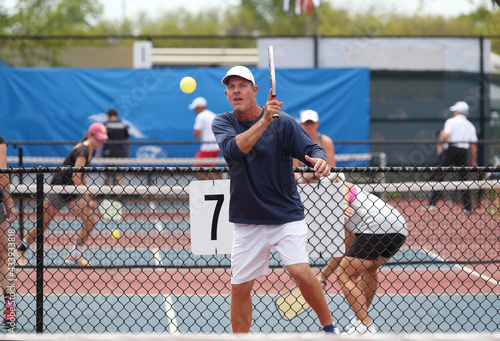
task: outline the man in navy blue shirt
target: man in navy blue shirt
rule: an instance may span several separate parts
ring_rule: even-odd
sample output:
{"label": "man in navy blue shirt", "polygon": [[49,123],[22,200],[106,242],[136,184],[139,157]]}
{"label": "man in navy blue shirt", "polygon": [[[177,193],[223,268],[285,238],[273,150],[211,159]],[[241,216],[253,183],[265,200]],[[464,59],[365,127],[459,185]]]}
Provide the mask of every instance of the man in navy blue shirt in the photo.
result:
{"label": "man in navy blue shirt", "polygon": [[[252,319],[252,307],[251,292],[256,279],[267,274],[269,270],[269,257],[272,246],[279,252],[286,270],[298,285],[305,299],[318,315],[323,331],[338,333],[338,329],[332,319],[322,288],[309,266],[306,245],[308,228],[305,221],[304,208],[298,193],[292,165],[294,157],[314,168],[317,177],[330,176],[330,170],[324,150],[313,142],[296,121],[289,115],[281,111],[282,102],[271,100],[271,91],[264,107],[259,106],[256,101],[257,87],[252,73],[247,67],[235,66],[228,71],[222,82],[226,87],[225,94],[233,110],[219,115],[213,121],[212,128],[219,146],[230,169],[230,208],[229,219],[234,225],[234,240],[231,258],[231,325],[234,333],[249,333]],[[276,119],[272,119],[275,114],[280,116]]]}

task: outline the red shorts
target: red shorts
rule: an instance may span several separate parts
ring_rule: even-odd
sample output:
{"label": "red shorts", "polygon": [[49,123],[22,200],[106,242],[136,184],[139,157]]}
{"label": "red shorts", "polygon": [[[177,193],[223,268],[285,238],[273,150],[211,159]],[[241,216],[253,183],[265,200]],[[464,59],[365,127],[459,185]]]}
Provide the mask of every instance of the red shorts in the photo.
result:
{"label": "red shorts", "polygon": [[[195,156],[195,159],[202,158],[214,158],[218,157],[220,152],[219,150],[213,151],[201,151],[201,150],[197,152]],[[216,167],[216,164],[198,164],[197,162],[196,166],[201,167]]]}

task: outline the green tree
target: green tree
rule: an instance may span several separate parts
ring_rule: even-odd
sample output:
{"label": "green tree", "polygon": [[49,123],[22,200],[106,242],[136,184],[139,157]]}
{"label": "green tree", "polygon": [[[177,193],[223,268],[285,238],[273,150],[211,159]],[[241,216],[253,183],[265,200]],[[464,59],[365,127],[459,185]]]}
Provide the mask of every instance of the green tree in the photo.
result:
{"label": "green tree", "polygon": [[[38,65],[40,60],[52,66],[60,65],[58,57],[62,50],[74,42],[70,40],[48,39],[47,37],[61,35],[89,36],[118,35],[161,35],[167,38],[163,40],[155,39],[155,46],[166,47],[213,47],[214,42],[206,39],[170,39],[169,36],[194,36],[215,35],[229,37],[216,42],[222,47],[248,47],[256,45],[254,40],[230,39],[231,36],[253,37],[261,36],[414,36],[457,35],[461,36],[480,35],[500,35],[500,7],[492,2],[491,7],[481,6],[471,13],[453,18],[433,15],[422,15],[419,10],[412,15],[404,15],[388,10],[382,13],[374,8],[367,8],[365,12],[350,16],[345,10],[336,8],[331,2],[322,1],[319,9],[313,8],[312,15],[305,14],[299,15],[294,14],[294,1],[290,2],[291,7],[288,12],[283,12],[283,0],[240,0],[239,4],[221,9],[216,6],[193,13],[182,8],[174,11],[166,11],[153,19],[143,12],[132,18],[118,19],[113,21],[102,19],[102,7],[99,2],[104,0],[19,0],[13,12],[7,13],[0,0],[0,56],[4,59],[16,61],[23,65]],[[87,39],[85,45],[131,45],[134,39],[124,39],[120,37],[113,39]],[[493,51],[500,52],[500,39],[492,39]],[[16,36],[46,37],[45,39],[15,39]],[[424,1],[420,0],[420,6],[424,7]]]}
{"label": "green tree", "polygon": [[42,42],[37,39],[22,38],[18,36],[35,36],[74,35],[87,33],[98,20],[102,12],[102,7],[97,0],[80,1],[76,0],[18,0],[13,13],[9,15],[4,8],[0,10],[2,20],[0,20],[0,34],[14,36],[3,40],[1,52],[2,59],[25,65],[37,65],[40,59],[52,66],[60,65],[59,56],[62,49],[67,45],[69,41],[48,39]]}
{"label": "green tree", "polygon": [[13,14],[0,23],[0,33],[4,34],[27,35],[36,35],[79,34],[83,33],[92,27],[98,20],[102,12],[102,5],[96,0],[78,1],[80,0],[18,0]]}

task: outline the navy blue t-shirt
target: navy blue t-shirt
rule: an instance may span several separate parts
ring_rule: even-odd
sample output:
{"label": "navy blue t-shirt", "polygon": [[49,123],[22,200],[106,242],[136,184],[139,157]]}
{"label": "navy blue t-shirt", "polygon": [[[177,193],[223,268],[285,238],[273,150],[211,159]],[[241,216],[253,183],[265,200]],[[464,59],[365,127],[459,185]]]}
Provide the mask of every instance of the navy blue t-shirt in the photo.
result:
{"label": "navy blue t-shirt", "polygon": [[235,223],[265,225],[282,224],[304,219],[304,208],[299,196],[293,171],[293,158],[297,158],[309,166],[312,165],[305,160],[305,155],[326,160],[326,155],[323,149],[313,142],[295,119],[285,113],[271,123],[252,149],[246,154],[241,151],[236,143],[236,136],[250,129],[263,116],[263,111],[257,120],[247,122],[239,121],[233,112],[226,112],[216,116],[212,124],[212,129],[215,135],[219,146],[230,169],[231,180],[230,189],[230,202],[229,221]]}

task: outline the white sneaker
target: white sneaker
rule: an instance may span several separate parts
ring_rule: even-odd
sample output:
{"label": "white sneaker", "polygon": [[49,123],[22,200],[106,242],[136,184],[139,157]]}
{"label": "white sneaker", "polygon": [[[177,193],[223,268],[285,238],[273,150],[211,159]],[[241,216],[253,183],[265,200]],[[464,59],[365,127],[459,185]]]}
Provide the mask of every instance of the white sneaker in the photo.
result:
{"label": "white sneaker", "polygon": [[433,211],[437,210],[437,207],[434,205],[424,205],[424,208],[429,211]]}
{"label": "white sneaker", "polygon": [[346,332],[349,334],[351,330],[354,330],[361,322],[362,321],[358,320],[356,316],[352,316],[349,323],[345,328]]}
{"label": "white sneaker", "polygon": [[355,328],[353,328],[348,331],[348,334],[352,335],[361,334],[375,334],[377,333],[377,329],[373,322],[368,326],[363,325],[365,324],[360,323],[357,325],[353,327]]}

